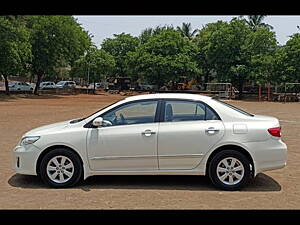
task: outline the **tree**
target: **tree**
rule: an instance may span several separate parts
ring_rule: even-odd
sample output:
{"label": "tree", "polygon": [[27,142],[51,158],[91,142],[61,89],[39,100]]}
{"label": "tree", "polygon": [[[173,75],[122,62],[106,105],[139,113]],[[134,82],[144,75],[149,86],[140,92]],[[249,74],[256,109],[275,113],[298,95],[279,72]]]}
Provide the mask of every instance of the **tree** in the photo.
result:
{"label": "tree", "polygon": [[217,37],[219,30],[225,29],[225,27],[229,25],[225,22],[221,21],[217,21],[217,22],[208,24],[201,29],[199,30],[198,34],[193,40],[193,41],[196,45],[198,49],[197,56],[196,54],[196,59],[199,69],[200,67],[203,71],[204,79],[204,87],[206,82],[207,84],[212,79],[211,74],[215,69],[214,59],[213,54],[215,53],[210,53],[213,51],[211,41],[212,36],[216,35]]}
{"label": "tree", "polygon": [[300,64],[299,60],[300,56],[300,34],[296,33],[290,37],[285,46],[280,49],[282,50],[278,52],[276,59],[278,60],[277,63],[282,66],[281,67],[277,69],[281,72],[281,76],[282,82],[300,82]]}
{"label": "tree", "polygon": [[275,75],[274,63],[275,64],[274,58],[277,48],[277,43],[275,33],[271,31],[265,27],[258,27],[256,31],[249,33],[245,42],[245,51],[247,51],[250,56],[251,73],[249,78],[256,81],[257,83],[262,84],[267,83],[274,84],[277,82],[277,78]]}
{"label": "tree", "polygon": [[197,29],[193,30],[192,31],[191,23],[182,23],[182,27],[177,26],[177,30],[183,35],[181,36],[188,38],[189,40],[193,39],[193,38],[196,34],[198,31]]}
{"label": "tree", "polygon": [[[198,64],[205,64],[205,68],[216,71],[218,80],[222,82],[229,82],[238,87],[240,95],[239,97],[242,98],[243,88],[245,82],[249,80],[254,73],[255,69],[254,65],[258,65],[258,59],[262,60],[266,55],[272,55],[272,51],[276,48],[276,40],[275,33],[264,27],[258,27],[255,32],[251,28],[244,20],[234,19],[228,23],[220,21],[214,24],[210,24],[202,29],[195,41],[199,48],[201,53],[198,53],[198,60],[204,60]],[[264,72],[266,72],[266,67],[265,65]],[[266,65],[266,62],[260,62]],[[261,70],[259,74],[263,73]]]}
{"label": "tree", "polygon": [[94,84],[94,94],[95,92],[95,84],[96,80],[99,80],[111,74],[115,68],[115,61],[112,55],[101,49],[100,50],[95,47],[93,47],[89,49],[85,55],[80,57],[74,64],[73,68],[72,69],[72,73],[77,75],[78,76],[82,77],[86,77],[87,73],[89,76],[89,80],[92,80]]}
{"label": "tree", "polygon": [[165,29],[158,34],[151,36],[148,41],[140,46],[135,52],[128,53],[128,57],[126,62],[127,68],[131,73],[136,75],[135,79],[141,78],[153,84],[156,84],[160,87],[169,81],[177,81],[180,76],[187,76],[191,77],[196,76],[201,72],[197,67],[197,65],[193,58],[197,51],[196,46],[191,42],[180,35],[180,33],[174,30]]}
{"label": "tree", "polygon": [[162,31],[169,30],[176,30],[171,26],[166,25],[164,26],[157,26],[154,28],[147,28],[141,32],[141,33],[139,37],[140,41],[142,44],[146,42],[154,35],[156,35],[162,32]]}
{"label": "tree", "polygon": [[139,39],[136,37],[134,37],[129,34],[122,33],[120,34],[114,34],[114,38],[109,38],[105,39],[101,45],[101,49],[102,49],[107,52],[113,56],[116,63],[116,66],[114,71],[114,75],[116,76],[125,77],[129,76],[125,68],[126,68],[125,61],[126,61],[127,53],[135,51],[139,44]]}
{"label": "tree", "polygon": [[0,75],[3,75],[5,82],[5,87],[7,96],[9,93],[8,80],[8,76],[14,74],[20,74],[26,70],[26,68],[30,62],[31,58],[31,46],[29,40],[29,32],[26,28],[23,22],[18,20],[14,17],[8,18],[1,16],[0,19],[0,41],[1,39],[0,46]]}
{"label": "tree", "polygon": [[77,59],[88,49],[91,44],[91,39],[87,32],[82,29],[82,28],[73,17],[69,16],[33,16],[28,18],[28,26],[31,30],[31,40],[33,57],[32,66],[32,70],[38,76],[34,93],[37,94],[42,77],[46,74],[58,67],[69,65],[72,66]]}
{"label": "tree", "polygon": [[[248,21],[247,19],[243,19],[255,32],[258,27],[264,27],[272,30],[274,28],[270,25],[262,22],[265,18],[267,16],[261,15],[249,15],[248,17]],[[240,18],[243,18],[243,16],[240,16]]]}

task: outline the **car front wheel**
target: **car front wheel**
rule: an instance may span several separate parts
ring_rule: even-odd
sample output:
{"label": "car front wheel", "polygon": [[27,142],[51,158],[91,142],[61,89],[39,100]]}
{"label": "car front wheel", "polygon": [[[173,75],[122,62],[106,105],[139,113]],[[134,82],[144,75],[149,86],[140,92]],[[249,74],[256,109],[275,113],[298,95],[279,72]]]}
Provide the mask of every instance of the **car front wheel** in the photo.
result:
{"label": "car front wheel", "polygon": [[52,187],[59,188],[71,187],[77,183],[80,179],[83,171],[81,162],[78,156],[70,150],[62,148],[58,148],[60,149],[55,149],[47,153],[43,158],[40,165],[40,176],[43,181],[48,185]]}
{"label": "car front wheel", "polygon": [[223,150],[215,155],[211,161],[209,168],[209,176],[213,184],[217,187],[223,190],[234,191],[239,190],[245,186],[249,182],[251,178],[251,174],[250,163],[247,157],[243,154],[237,151],[233,150]]}

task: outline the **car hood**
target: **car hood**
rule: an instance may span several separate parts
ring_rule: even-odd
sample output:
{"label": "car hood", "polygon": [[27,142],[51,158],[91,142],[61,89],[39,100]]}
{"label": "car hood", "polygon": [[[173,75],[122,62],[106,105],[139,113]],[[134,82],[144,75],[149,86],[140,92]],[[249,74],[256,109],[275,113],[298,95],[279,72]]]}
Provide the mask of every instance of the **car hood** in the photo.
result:
{"label": "car hood", "polygon": [[42,126],[31,130],[25,133],[23,136],[38,136],[49,133],[54,131],[56,132],[66,128],[70,125],[70,121],[72,120],[66,120],[68,121],[64,121],[55,123],[48,125]]}

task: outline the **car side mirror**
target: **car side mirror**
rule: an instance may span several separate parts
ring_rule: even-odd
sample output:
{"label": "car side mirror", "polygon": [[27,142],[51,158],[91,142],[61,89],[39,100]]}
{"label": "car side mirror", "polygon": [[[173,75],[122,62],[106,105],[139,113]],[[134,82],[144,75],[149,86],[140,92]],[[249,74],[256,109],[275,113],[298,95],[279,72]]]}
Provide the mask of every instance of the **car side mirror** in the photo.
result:
{"label": "car side mirror", "polygon": [[101,117],[97,117],[97,118],[93,120],[93,126],[97,127],[106,126],[112,126],[112,123],[110,121],[106,120],[105,120]]}
{"label": "car side mirror", "polygon": [[97,117],[97,118],[93,120],[93,126],[98,127],[102,126],[103,124],[103,118],[101,117]]}

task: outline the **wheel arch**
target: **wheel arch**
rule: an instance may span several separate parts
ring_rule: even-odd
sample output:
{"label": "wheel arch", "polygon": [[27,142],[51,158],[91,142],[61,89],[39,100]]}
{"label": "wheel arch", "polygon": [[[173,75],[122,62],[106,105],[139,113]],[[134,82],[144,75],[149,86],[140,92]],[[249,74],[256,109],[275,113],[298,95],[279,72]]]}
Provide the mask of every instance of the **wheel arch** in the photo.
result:
{"label": "wheel arch", "polygon": [[206,162],[205,174],[208,174],[208,169],[211,161],[216,154],[224,150],[235,150],[245,155],[250,162],[252,167],[251,170],[251,176],[253,177],[255,174],[255,166],[254,161],[250,153],[244,148],[238,145],[231,144],[228,144],[220,146],[213,151],[211,153],[208,158]]}
{"label": "wheel arch", "polygon": [[[65,145],[52,145],[54,146],[50,146],[43,150],[41,154],[39,155],[36,165],[36,172],[39,177],[40,171],[40,165],[43,158],[46,154],[55,149],[59,148],[63,148],[68,150],[72,152],[78,156],[80,160],[82,167],[83,171],[84,170],[83,161],[80,155],[77,151],[70,147]],[[84,174],[84,171],[83,172]]]}

